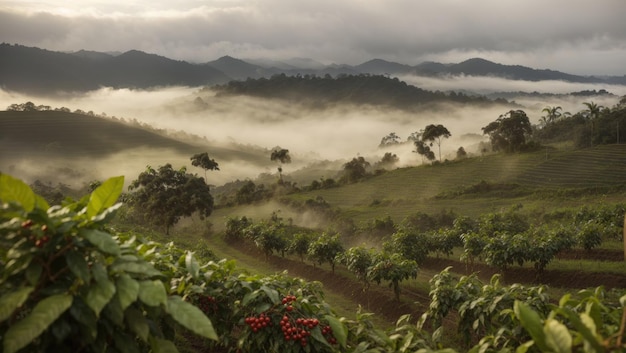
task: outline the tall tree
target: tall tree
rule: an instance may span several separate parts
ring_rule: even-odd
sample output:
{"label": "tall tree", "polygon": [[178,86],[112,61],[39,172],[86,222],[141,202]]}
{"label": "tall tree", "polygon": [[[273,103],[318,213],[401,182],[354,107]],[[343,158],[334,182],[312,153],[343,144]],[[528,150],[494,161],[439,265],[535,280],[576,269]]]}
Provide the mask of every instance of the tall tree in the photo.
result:
{"label": "tall tree", "polygon": [[532,134],[532,128],[528,117],[523,110],[511,110],[486,126],[482,128],[484,134],[489,135],[492,147],[494,151],[517,152],[526,142],[526,136]]}
{"label": "tall tree", "polygon": [[213,159],[209,158],[208,152],[201,153],[195,154],[190,158],[193,166],[202,168],[205,173],[205,182],[209,183],[206,176],[206,170],[219,170],[218,163]]}
{"label": "tall tree", "polygon": [[282,147],[277,147],[272,150],[270,157],[270,161],[278,161],[279,165],[277,169],[279,173],[279,179],[282,184],[283,179],[282,178],[282,165],[287,163],[291,163],[291,157],[289,153],[289,150],[281,148]]}
{"label": "tall tree", "polygon": [[430,142],[431,147],[433,143],[436,143],[438,147],[439,161],[441,161],[441,146],[442,138],[448,138],[452,135],[447,128],[440,124],[436,125],[432,124],[427,126],[422,134],[422,141],[426,142],[426,141]]}
{"label": "tall tree", "polygon": [[186,172],[186,167],[175,171],[169,163],[156,169],[149,166],[130,184],[129,189],[134,190],[130,198],[130,204],[135,206],[135,211],[154,224],[165,227],[167,235],[171,226],[175,225],[182,216],[191,216],[194,212],[198,212],[201,218],[209,216],[213,209],[213,200],[208,186],[202,178]]}

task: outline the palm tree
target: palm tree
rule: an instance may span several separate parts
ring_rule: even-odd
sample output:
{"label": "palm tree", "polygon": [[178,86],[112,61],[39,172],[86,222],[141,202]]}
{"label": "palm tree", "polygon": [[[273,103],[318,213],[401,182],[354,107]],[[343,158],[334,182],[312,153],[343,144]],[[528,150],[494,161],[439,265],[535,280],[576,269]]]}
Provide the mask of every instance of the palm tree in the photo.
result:
{"label": "palm tree", "polygon": [[592,101],[588,102],[583,102],[583,104],[588,108],[585,110],[582,111],[584,112],[586,116],[590,123],[591,132],[590,135],[590,145],[593,146],[593,122],[599,115],[603,106],[597,104]]}
{"label": "palm tree", "polygon": [[542,112],[546,112],[546,116],[544,121],[547,123],[551,123],[554,122],[559,119],[562,115],[562,113],[558,111],[563,109],[559,106],[554,107],[546,106],[542,111]]}

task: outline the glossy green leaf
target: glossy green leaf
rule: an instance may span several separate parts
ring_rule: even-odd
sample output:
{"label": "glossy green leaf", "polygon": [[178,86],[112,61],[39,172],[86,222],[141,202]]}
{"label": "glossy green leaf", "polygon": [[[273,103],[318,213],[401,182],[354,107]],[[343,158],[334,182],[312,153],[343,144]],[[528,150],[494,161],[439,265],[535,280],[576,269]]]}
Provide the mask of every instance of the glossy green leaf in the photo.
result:
{"label": "glossy green leaf", "polygon": [[548,319],[544,327],[544,331],[548,347],[550,347],[552,352],[559,353],[571,353],[572,338],[566,326],[556,320],[552,319]]}
{"label": "glossy green leaf", "polygon": [[119,256],[120,254],[120,250],[119,246],[109,233],[102,231],[94,229],[81,229],[79,233],[80,236],[86,239],[100,250],[108,254]]}
{"label": "glossy green leaf", "polygon": [[47,201],[42,197],[36,194],[35,195],[35,208],[47,211],[50,207]]}
{"label": "glossy green leaf", "polygon": [[147,280],[139,282],[140,287],[139,290],[139,299],[145,304],[150,306],[167,305],[167,297],[165,288],[162,282],[157,280]]}
{"label": "glossy green leaf", "polygon": [[28,297],[34,288],[32,287],[25,287],[13,292],[3,295],[0,299],[0,322],[4,321],[17,309],[28,299]]}
{"label": "glossy green leaf", "polygon": [[46,298],[42,300],[35,306],[30,314],[20,321],[9,327],[4,337],[3,347],[5,353],[12,353],[16,352],[29,344],[43,332],[62,314],[72,305],[73,297],[67,294],[58,294]]}
{"label": "glossy green leaf", "polygon": [[549,347],[547,346],[545,334],[543,330],[543,326],[540,319],[539,315],[528,306],[524,303],[519,301],[515,301],[514,306],[514,310],[515,314],[520,321],[522,325],[530,335],[539,349],[543,351],[549,351]]}
{"label": "glossy green leaf", "polygon": [[20,180],[12,177],[6,174],[0,174],[0,201],[7,203],[13,202],[21,205],[24,210],[28,212],[32,211],[35,207],[36,199],[35,194],[27,184]]}
{"label": "glossy green leaf", "polygon": [[143,315],[140,311],[133,307],[129,307],[125,312],[125,320],[128,326],[132,331],[136,333],[138,337],[147,343],[149,332],[149,325],[147,321]]}
{"label": "glossy green leaf", "polygon": [[346,328],[343,323],[342,323],[335,317],[330,315],[326,315],[325,318],[332,330],[333,334],[337,341],[342,347],[346,347],[347,339],[347,335],[348,333]]}
{"label": "glossy green leaf", "polygon": [[176,321],[183,326],[195,333],[204,337],[215,340],[219,339],[213,327],[212,323],[200,309],[190,303],[183,301],[179,296],[173,296],[168,298],[168,312],[172,317]]}
{"label": "glossy green leaf", "polygon": [[122,176],[114,177],[107,180],[94,190],[90,196],[88,205],[87,206],[87,217],[92,218],[107,208],[115,204],[123,189],[124,179],[123,175]]}
{"label": "glossy green leaf", "polygon": [[72,273],[83,281],[83,283],[90,283],[91,279],[91,275],[88,264],[83,255],[75,251],[70,251],[65,255],[67,265]]}
{"label": "glossy green leaf", "polygon": [[86,304],[92,309],[97,316],[99,316],[102,310],[109,302],[113,297],[115,295],[116,289],[115,285],[111,281],[107,279],[103,279],[91,286],[89,290],[85,299]]}
{"label": "glossy green leaf", "polygon": [[135,280],[131,278],[128,274],[121,274],[116,281],[117,291],[118,296],[120,305],[122,310],[126,310],[127,307],[137,300],[139,292],[139,283]]}

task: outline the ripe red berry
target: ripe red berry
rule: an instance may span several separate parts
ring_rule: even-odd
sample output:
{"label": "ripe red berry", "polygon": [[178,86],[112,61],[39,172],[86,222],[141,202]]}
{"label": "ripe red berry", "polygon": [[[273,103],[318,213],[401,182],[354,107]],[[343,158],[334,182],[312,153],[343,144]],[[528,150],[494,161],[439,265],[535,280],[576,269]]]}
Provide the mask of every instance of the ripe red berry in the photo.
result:
{"label": "ripe red berry", "polygon": [[23,222],[22,221],[21,227],[24,228],[30,228],[33,224],[32,220],[28,219],[30,220],[27,220]]}
{"label": "ripe red berry", "polygon": [[289,312],[291,312],[293,309],[294,308],[290,305],[286,307],[286,310]]}

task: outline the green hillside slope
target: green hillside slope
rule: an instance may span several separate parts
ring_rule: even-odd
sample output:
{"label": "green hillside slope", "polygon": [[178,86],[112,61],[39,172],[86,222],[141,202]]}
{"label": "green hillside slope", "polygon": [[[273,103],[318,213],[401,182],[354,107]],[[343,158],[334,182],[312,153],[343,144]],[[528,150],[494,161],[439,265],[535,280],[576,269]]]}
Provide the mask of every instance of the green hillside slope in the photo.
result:
{"label": "green hillside slope", "polygon": [[[358,221],[365,221],[389,215],[397,221],[418,211],[431,213],[443,210],[452,210],[460,214],[475,215],[520,203],[531,203],[538,207],[548,207],[558,205],[561,201],[548,198],[542,199],[542,194],[556,193],[575,188],[582,190],[600,187],[614,187],[626,184],[626,145],[605,145],[591,149],[521,154],[496,154],[437,165],[398,169],[362,182],[331,189],[319,190],[291,196],[296,199],[303,200],[320,196],[333,206],[338,207],[347,215]],[[504,190],[476,192],[467,192],[480,183],[485,183],[495,187],[502,186]],[[596,196],[599,201],[607,196],[586,192],[587,202],[594,202]],[[624,195],[612,195],[619,198]]]}

